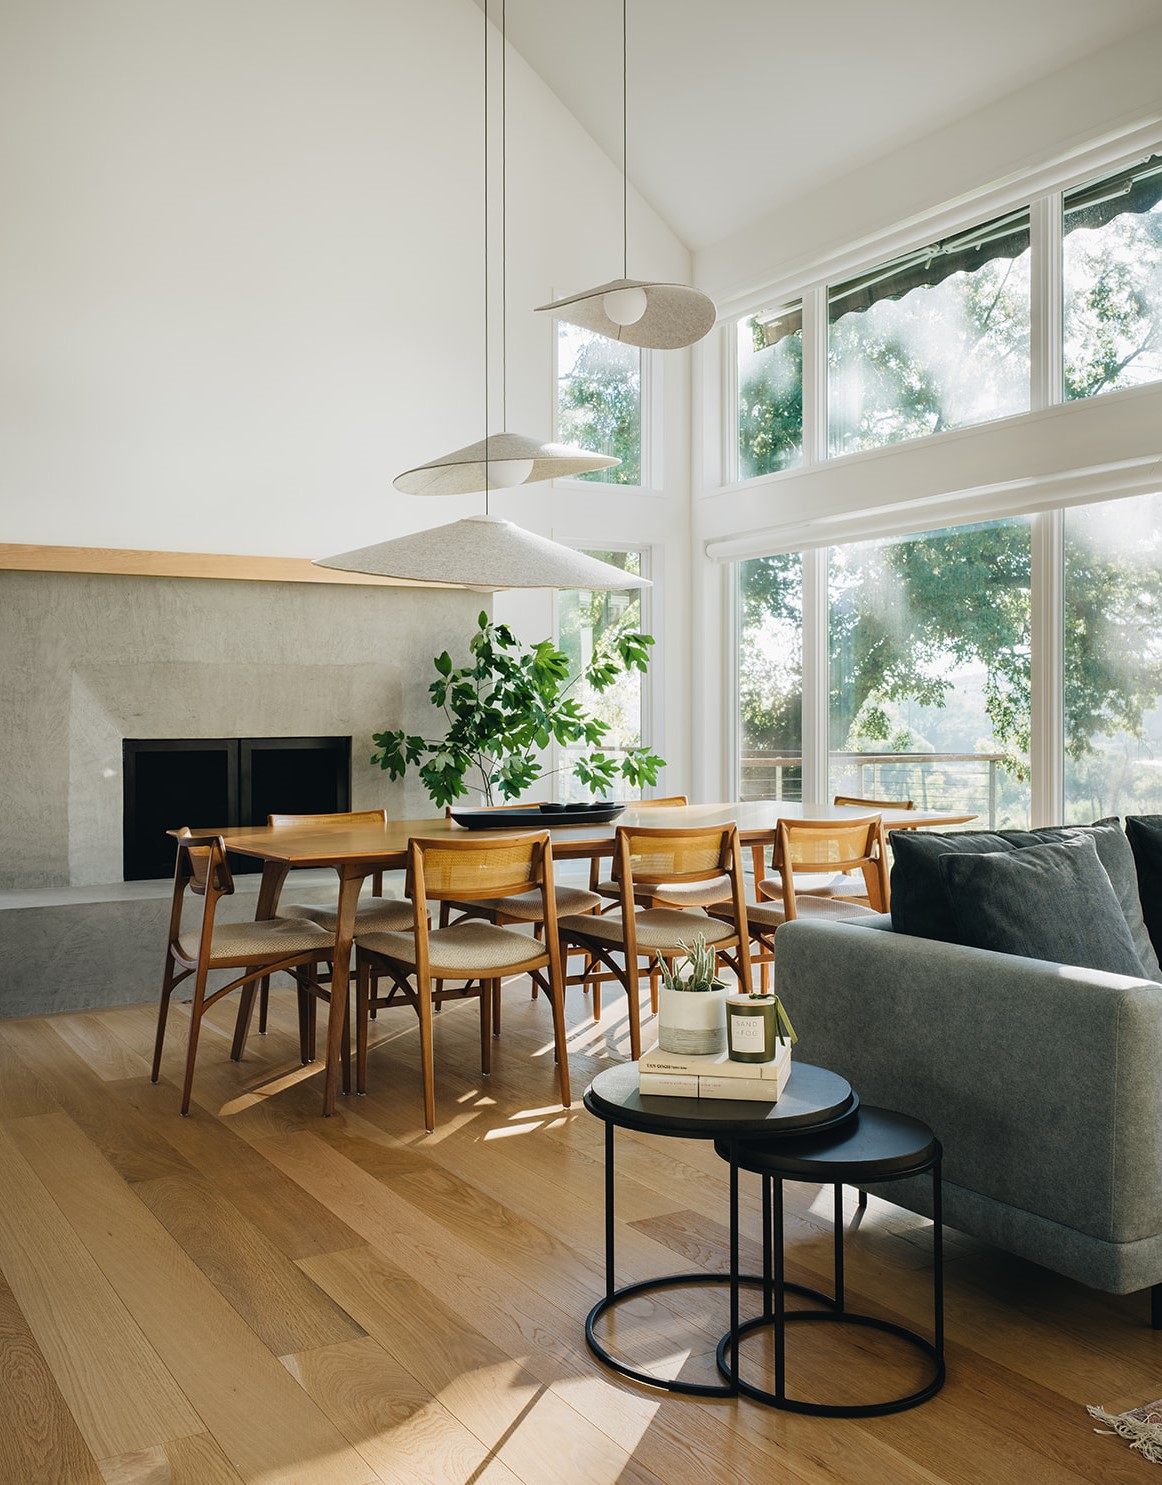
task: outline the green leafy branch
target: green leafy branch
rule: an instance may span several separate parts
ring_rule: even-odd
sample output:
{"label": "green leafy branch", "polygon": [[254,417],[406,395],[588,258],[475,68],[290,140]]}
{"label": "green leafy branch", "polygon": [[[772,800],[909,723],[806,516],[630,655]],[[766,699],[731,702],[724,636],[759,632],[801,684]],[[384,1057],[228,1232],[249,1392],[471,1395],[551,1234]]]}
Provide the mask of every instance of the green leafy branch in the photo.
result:
{"label": "green leafy branch", "polygon": [[[437,807],[469,794],[468,778],[477,775],[487,803],[518,797],[543,774],[540,756],[553,740],[562,746],[581,742],[588,750],[574,764],[577,780],[594,792],[610,790],[619,775],[634,787],[654,784],[665,761],[646,748],[629,748],[621,759],[609,756],[601,747],[610,725],[584,711],[571,691],[580,677],[570,677],[568,657],[549,639],[524,647],[505,624],[492,624],[482,611],[470,643],[470,663],[456,669],[447,650],[434,659],[437,678],[428,688],[433,705],[443,711],[448,727],[441,739],[406,734],[402,728],[372,735],[378,750],[371,759],[398,781],[413,767]],[[652,636],[638,633],[618,634],[597,651],[583,673],[588,684],[600,694],[629,670],[647,671]]]}

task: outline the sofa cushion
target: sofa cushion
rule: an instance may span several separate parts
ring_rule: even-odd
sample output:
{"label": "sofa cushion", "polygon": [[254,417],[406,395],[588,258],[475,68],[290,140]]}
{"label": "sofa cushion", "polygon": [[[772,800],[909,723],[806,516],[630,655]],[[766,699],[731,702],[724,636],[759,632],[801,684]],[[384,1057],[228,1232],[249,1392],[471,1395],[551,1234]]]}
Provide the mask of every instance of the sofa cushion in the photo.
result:
{"label": "sofa cushion", "polygon": [[973,853],[947,853],[938,858],[939,873],[947,887],[958,941],[968,946],[1141,978],[1144,972],[1116,894],[1091,837],[1082,836],[1021,849]]}
{"label": "sofa cushion", "polygon": [[1140,903],[1146,927],[1156,953],[1162,945],[1162,815],[1126,816],[1126,831],[1135,861]]}
{"label": "sofa cushion", "polygon": [[1049,827],[1034,831],[956,832],[892,831],[893,865],[891,875],[891,917],[894,931],[951,942],[958,942],[947,889],[936,864],[945,853],[1012,851],[1072,839],[1091,837],[1113,887],[1146,977],[1162,983],[1162,971],[1143,914],[1135,854],[1117,819],[1104,819],[1090,826]]}

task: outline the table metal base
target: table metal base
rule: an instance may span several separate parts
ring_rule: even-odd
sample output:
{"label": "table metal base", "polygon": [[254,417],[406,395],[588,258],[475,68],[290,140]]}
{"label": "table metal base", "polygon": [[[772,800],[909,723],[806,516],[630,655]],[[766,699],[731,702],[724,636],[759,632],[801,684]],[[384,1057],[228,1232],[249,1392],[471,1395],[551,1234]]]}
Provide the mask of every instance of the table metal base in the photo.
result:
{"label": "table metal base", "polygon": [[[866,1106],[860,1110],[846,1132],[771,1143],[718,1141],[715,1149],[730,1162],[731,1188],[732,1255],[737,1253],[738,1173],[741,1166],[762,1176],[764,1251],[764,1313],[756,1318],[736,1323],[737,1307],[732,1310],[732,1325],[717,1345],[717,1366],[733,1391],[772,1407],[808,1415],[851,1418],[881,1416],[909,1409],[935,1396],[945,1381],[943,1306],[943,1275],[940,1146],[923,1124]],[[933,1340],[897,1323],[848,1310],[844,1302],[843,1183],[890,1181],[930,1173],[933,1189]],[[871,1329],[903,1340],[933,1364],[929,1381],[903,1396],[865,1403],[826,1403],[798,1399],[787,1394],[785,1332],[789,1324],[829,1323]],[[834,1185],[834,1295],[827,1296],[787,1282],[784,1275],[783,1183],[785,1179]],[[771,1330],[774,1344],[774,1388],[766,1389],[741,1377],[741,1340],[763,1329]],[[784,1301],[788,1293],[805,1294],[819,1302],[820,1308],[788,1310]],[[852,1134],[854,1129],[865,1143],[861,1149]]]}

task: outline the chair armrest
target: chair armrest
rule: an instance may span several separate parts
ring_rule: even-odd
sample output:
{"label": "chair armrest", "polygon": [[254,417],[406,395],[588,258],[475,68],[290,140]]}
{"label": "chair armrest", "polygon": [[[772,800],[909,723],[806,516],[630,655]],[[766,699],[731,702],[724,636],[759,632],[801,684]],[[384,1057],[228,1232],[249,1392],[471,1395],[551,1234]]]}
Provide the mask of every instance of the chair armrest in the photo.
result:
{"label": "chair armrest", "polygon": [[945,1145],[945,1175],[949,1181],[1110,1241],[1127,1241],[1162,1232],[1162,989],[1148,981],[897,934],[881,919],[865,923],[794,921],[777,930],[776,983],[800,1037],[795,1056],[841,1071],[864,1100],[925,1119]]}

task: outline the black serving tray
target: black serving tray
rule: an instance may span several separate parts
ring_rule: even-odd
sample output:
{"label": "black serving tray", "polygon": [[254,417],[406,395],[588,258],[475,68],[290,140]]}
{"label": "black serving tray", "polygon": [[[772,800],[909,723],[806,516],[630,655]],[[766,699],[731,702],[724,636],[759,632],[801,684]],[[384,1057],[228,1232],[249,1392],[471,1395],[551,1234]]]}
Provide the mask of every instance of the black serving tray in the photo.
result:
{"label": "black serving tray", "polygon": [[469,829],[486,829],[543,828],[557,826],[596,824],[612,822],[623,812],[626,805],[600,801],[595,803],[573,804],[544,804],[527,808],[497,809],[452,808],[451,817],[458,824]]}

